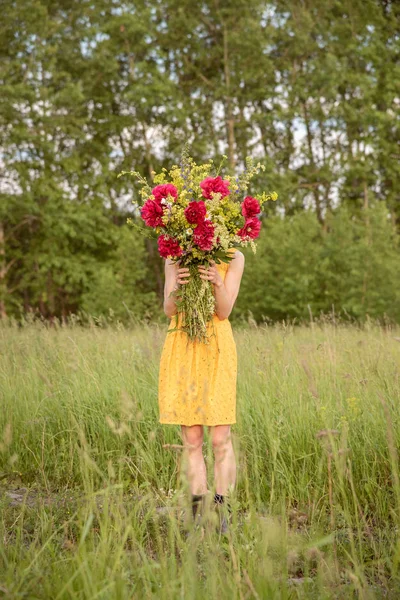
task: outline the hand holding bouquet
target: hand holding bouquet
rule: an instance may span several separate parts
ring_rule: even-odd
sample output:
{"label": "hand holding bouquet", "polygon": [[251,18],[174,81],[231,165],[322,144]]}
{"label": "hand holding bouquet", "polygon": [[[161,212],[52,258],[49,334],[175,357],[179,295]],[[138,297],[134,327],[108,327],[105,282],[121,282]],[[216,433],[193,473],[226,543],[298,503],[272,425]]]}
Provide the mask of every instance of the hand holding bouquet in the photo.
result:
{"label": "hand holding bouquet", "polygon": [[213,161],[198,166],[184,151],[179,166],[175,165],[169,172],[164,168],[160,174],[154,173],[153,187],[136,171],[128,172],[137,178],[142,186],[140,193],[143,202],[140,208],[141,217],[146,225],[153,229],[158,239],[158,250],[161,257],[171,259],[182,267],[188,267],[190,276],[188,282],[173,292],[176,296],[177,316],[181,315],[181,329],[187,333],[190,340],[207,342],[207,324],[212,318],[215,311],[215,300],[211,283],[200,276],[199,265],[208,266],[213,263],[228,262],[234,257],[230,249],[250,244],[254,253],[261,226],[260,216],[264,202],[277,200],[276,192],[252,196],[246,195],[250,179],[264,167],[260,163],[253,165],[252,159],[247,159],[245,172],[237,177],[227,176],[223,178],[219,175],[222,165],[213,173]]}

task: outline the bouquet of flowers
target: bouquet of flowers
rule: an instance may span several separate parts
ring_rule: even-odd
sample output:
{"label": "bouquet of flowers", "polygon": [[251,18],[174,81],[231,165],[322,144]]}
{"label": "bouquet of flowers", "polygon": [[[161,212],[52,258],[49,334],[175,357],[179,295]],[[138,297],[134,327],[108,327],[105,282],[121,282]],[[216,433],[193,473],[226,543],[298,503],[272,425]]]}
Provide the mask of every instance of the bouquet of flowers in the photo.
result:
{"label": "bouquet of flowers", "polygon": [[[221,177],[220,173],[225,157],[216,170],[212,160],[198,166],[184,149],[179,166],[175,165],[168,171],[164,167],[159,174],[153,172],[152,187],[137,171],[121,172],[118,177],[127,173],[134,176],[141,185],[140,195],[142,202],[139,208],[141,217],[146,226],[152,229],[154,236],[158,238],[158,250],[161,257],[168,258],[182,266],[189,268],[190,276],[187,284],[174,292],[177,310],[176,319],[176,329],[180,320],[180,329],[186,332],[190,340],[208,342],[207,325],[212,319],[215,309],[215,300],[212,284],[200,278],[197,265],[210,265],[211,261],[229,263],[233,256],[229,249],[237,247],[250,245],[256,253],[256,239],[259,235],[261,227],[259,216],[265,202],[277,200],[277,192],[265,193],[253,196],[246,195],[251,178],[265,167],[259,163],[255,165],[250,158],[246,159],[246,168],[242,175]],[[129,223],[135,226],[133,219],[128,219]]]}

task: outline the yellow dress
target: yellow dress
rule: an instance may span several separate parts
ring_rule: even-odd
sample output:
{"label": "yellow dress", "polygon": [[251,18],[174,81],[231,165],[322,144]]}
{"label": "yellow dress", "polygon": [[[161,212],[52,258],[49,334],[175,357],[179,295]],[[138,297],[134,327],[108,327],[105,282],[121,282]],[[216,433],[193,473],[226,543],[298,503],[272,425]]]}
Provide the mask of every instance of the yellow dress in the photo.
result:
{"label": "yellow dress", "polygon": [[[207,325],[208,335],[215,334],[210,336],[208,344],[189,340],[187,334],[182,331],[168,332],[163,347],[160,362],[158,388],[159,422],[166,424],[181,424],[189,426],[196,424],[211,425],[232,424],[236,423],[237,352],[230,322],[228,318],[220,320],[215,313],[211,322]],[[215,265],[224,281],[229,266],[225,262]],[[168,330],[176,327],[176,320],[174,316],[170,321]]]}

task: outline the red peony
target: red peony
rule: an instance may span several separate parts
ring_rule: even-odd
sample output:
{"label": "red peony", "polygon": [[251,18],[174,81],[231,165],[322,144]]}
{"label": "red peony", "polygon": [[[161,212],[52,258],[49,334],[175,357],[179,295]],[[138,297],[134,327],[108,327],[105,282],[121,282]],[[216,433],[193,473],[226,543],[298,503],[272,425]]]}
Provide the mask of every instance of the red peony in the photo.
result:
{"label": "red peony", "polygon": [[236,234],[243,238],[248,237],[252,239],[256,239],[259,235],[261,227],[261,221],[256,217],[249,217],[246,221],[243,227]]}
{"label": "red peony", "polygon": [[213,245],[214,229],[214,225],[209,221],[204,221],[195,228],[193,236],[194,242],[200,250],[207,251],[211,250]]}
{"label": "red peony", "polygon": [[207,199],[212,199],[212,193],[220,193],[222,197],[228,196],[230,192],[229,189],[229,181],[224,180],[219,176],[215,178],[208,177],[201,182],[200,186],[202,190],[203,197]]}
{"label": "red peony", "polygon": [[185,209],[184,213],[187,220],[190,224],[199,224],[203,222],[207,211],[204,201],[191,201]]}
{"label": "red peony", "polygon": [[164,224],[161,219],[163,215],[163,207],[158,203],[152,199],[148,199],[144,204],[141,210],[141,216],[147,225],[154,228],[158,226],[164,227]]}
{"label": "red peony", "polygon": [[178,195],[178,192],[176,188],[173,184],[162,184],[157,186],[151,191],[154,197],[156,202],[161,203],[161,200],[164,199],[169,195],[176,199]]}
{"label": "red peony", "polygon": [[241,205],[242,209],[242,215],[246,218],[254,217],[255,216],[261,212],[260,204],[259,204],[258,200],[250,196],[247,196],[244,200]]}
{"label": "red peony", "polygon": [[164,235],[160,235],[158,239],[158,248],[160,256],[164,258],[177,257],[182,255],[182,249],[179,244],[177,240],[171,237]]}

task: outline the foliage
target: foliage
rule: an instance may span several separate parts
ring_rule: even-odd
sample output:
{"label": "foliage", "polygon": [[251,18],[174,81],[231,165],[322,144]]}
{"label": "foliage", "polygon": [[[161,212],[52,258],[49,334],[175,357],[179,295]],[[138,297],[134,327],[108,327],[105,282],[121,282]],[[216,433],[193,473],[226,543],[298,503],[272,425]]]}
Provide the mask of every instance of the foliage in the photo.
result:
{"label": "foliage", "polygon": [[126,228],[121,228],[118,232],[118,242],[108,261],[99,266],[82,297],[80,308],[89,315],[98,317],[109,314],[115,320],[126,321],[131,320],[136,321],[139,317],[143,320],[160,317],[160,313],[156,293],[148,277],[147,250],[140,237],[135,236]]}
{"label": "foliage", "polygon": [[[287,218],[310,208],[316,212],[322,239],[339,204],[348,206],[351,223],[362,223],[364,209],[383,202],[398,236],[400,210],[398,101],[399,3],[392,0],[328,0],[305,2],[275,0],[267,4],[258,0],[194,3],[187,0],[139,1],[117,5],[111,0],[57,2],[10,0],[3,7],[0,28],[0,133],[1,155],[0,190],[0,315],[16,315],[31,309],[48,318],[78,312],[98,269],[104,286],[111,253],[116,249],[115,229],[138,215],[130,201],[139,199],[130,181],[115,174],[136,169],[144,178],[177,161],[186,141],[197,163],[226,154],[230,171],[244,171],[246,155],[266,166],[254,179],[255,189],[269,189],[272,181],[279,193],[279,209],[273,204],[266,206],[266,217],[283,213]],[[336,271],[316,279],[330,279],[326,292],[313,302],[316,311],[343,303],[355,315],[387,312],[388,292],[380,299],[376,271],[392,273],[392,259],[386,250],[373,263],[365,281],[360,257],[351,284],[348,279],[347,262],[341,261],[344,278]],[[282,310],[272,302],[269,317],[306,314],[307,278],[302,265],[298,274],[291,273],[303,282]],[[152,240],[146,240],[148,276],[159,305],[162,294],[162,267]],[[322,259],[327,268],[336,263],[331,255]],[[343,239],[355,239],[356,234],[343,230]],[[371,289],[375,289],[376,308],[371,308]],[[369,258],[379,241],[364,250]],[[336,247],[337,257],[347,251]],[[283,295],[290,295],[290,280]],[[389,266],[380,265],[388,256]],[[341,282],[348,281],[346,294]]]}
{"label": "foliage", "polygon": [[246,265],[241,290],[235,307],[235,317],[244,316],[250,312],[255,320],[307,319],[322,312],[346,315],[351,319],[364,321],[367,316],[400,322],[400,272],[398,267],[400,259],[399,240],[384,204],[377,202],[358,216],[352,214],[348,207],[344,206],[327,216],[327,229],[322,231],[315,212],[307,211],[286,218],[276,217],[268,219],[260,238],[256,257],[246,256]]}

